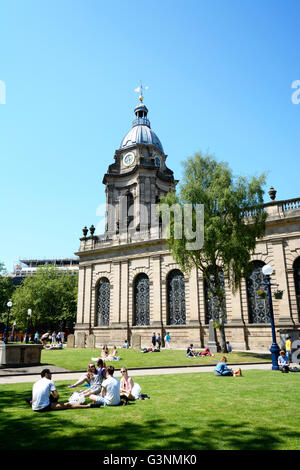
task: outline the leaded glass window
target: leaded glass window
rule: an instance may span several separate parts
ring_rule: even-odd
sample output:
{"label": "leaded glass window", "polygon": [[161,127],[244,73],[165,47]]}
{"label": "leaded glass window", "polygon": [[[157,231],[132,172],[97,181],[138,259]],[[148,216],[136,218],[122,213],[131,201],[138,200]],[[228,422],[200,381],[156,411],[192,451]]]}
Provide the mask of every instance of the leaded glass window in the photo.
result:
{"label": "leaded glass window", "polygon": [[270,322],[270,310],[268,296],[262,300],[257,293],[257,290],[262,289],[267,290],[266,282],[266,278],[262,271],[262,267],[263,267],[265,263],[261,261],[255,261],[252,263],[252,269],[251,273],[247,276],[246,282],[247,292],[248,307],[249,317],[249,323],[265,324]]}
{"label": "leaded glass window", "polygon": [[145,273],[141,273],[135,278],[134,287],[134,317],[133,326],[139,326],[150,325],[149,295],[149,278]]}
{"label": "leaded glass window", "polygon": [[[223,318],[225,324],[227,321],[225,313],[226,306],[225,295],[225,283],[223,270],[219,268],[218,274],[220,282],[220,286],[224,293],[223,302],[223,306],[219,305],[219,300],[217,296],[213,294],[209,288],[205,279],[204,283],[205,303],[205,321],[207,325],[211,319],[219,322]],[[214,276],[212,273],[210,276],[210,281],[212,285],[212,288],[214,288]]]}
{"label": "leaded glass window", "polygon": [[298,317],[300,322],[300,257],[298,257],[295,261],[293,267],[294,275],[294,279],[296,295],[297,304],[298,312]]}
{"label": "leaded glass window", "polygon": [[109,326],[110,303],[110,281],[106,278],[101,278],[98,285],[97,306],[97,326]]}
{"label": "leaded glass window", "polygon": [[185,283],[183,273],[179,270],[172,270],[168,276],[167,281],[167,298],[168,312],[167,325],[185,325],[186,323],[185,295]]}

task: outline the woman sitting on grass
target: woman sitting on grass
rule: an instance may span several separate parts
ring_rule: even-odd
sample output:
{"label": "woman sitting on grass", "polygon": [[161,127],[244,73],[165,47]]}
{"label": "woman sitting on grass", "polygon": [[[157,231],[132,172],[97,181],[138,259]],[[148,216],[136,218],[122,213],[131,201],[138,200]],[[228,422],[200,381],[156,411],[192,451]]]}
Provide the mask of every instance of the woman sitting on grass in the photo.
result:
{"label": "woman sitting on grass", "polygon": [[102,381],[105,380],[106,376],[106,365],[103,359],[99,358],[98,360],[97,358],[97,373],[102,377]]}
{"label": "woman sitting on grass", "polygon": [[107,345],[105,344],[102,349],[102,359],[104,360],[108,358],[109,353]]}
{"label": "woman sitting on grass", "polygon": [[124,396],[129,400],[135,400],[135,399],[131,392],[134,386],[134,383],[131,377],[128,376],[128,370],[126,367],[122,367],[121,370],[122,377],[120,383],[120,393],[121,397]]}
{"label": "woman sitting on grass", "polygon": [[211,354],[209,348],[207,347],[204,351],[199,353],[199,357],[200,355],[203,356],[209,356],[211,357],[215,355]]}
{"label": "woman sitting on grass", "polygon": [[101,390],[101,386],[103,379],[99,372],[96,371],[96,366],[92,363],[91,362],[88,366],[87,372],[82,376],[80,378],[75,384],[67,386],[69,387],[67,388],[73,388],[78,386],[81,385],[86,382],[88,383],[90,387],[85,391],[81,391],[82,394],[86,397],[90,396],[92,394],[97,395],[99,394]]}
{"label": "woman sitting on grass", "polygon": [[117,356],[118,352],[116,346],[114,345],[110,352],[109,356],[105,359],[109,361],[120,360],[120,357]]}
{"label": "woman sitting on grass", "polygon": [[233,369],[228,368],[227,363],[226,365],[227,360],[225,356],[223,356],[220,361],[216,366],[214,370],[215,377],[216,376],[241,376],[242,374],[241,370],[240,368],[235,371],[233,371]]}
{"label": "woman sitting on grass", "polygon": [[144,400],[145,399],[149,399],[148,395],[144,394],[141,393],[141,388],[139,384],[134,382],[132,378],[128,376],[128,370],[126,367],[122,367],[121,370],[122,378],[120,382],[120,395],[121,399],[125,399],[127,401],[132,401],[140,399]]}

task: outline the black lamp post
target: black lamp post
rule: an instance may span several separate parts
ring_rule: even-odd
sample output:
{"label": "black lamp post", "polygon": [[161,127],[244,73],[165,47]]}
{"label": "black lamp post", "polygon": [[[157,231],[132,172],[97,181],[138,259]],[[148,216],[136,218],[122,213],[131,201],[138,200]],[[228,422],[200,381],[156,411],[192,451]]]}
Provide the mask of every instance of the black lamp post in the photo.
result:
{"label": "black lamp post", "polygon": [[29,340],[29,321],[31,316],[32,310],[30,309],[28,309],[27,314],[28,312],[27,320],[26,335],[25,339],[25,343],[28,344]]}
{"label": "black lamp post", "polygon": [[6,326],[5,335],[3,340],[6,345],[8,343],[9,327],[9,319],[10,311],[12,306],[12,302],[10,300],[7,304],[8,309],[7,318],[7,322]]}
{"label": "black lamp post", "polygon": [[270,309],[270,318],[272,333],[272,344],[270,350],[272,357],[272,370],[279,370],[278,362],[278,358],[280,350],[280,349],[276,341],[276,337],[274,319],[272,299],[271,286],[271,281],[270,277],[273,272],[273,268],[269,265],[265,265],[262,269],[263,274],[266,276],[266,281],[268,292],[269,303]]}

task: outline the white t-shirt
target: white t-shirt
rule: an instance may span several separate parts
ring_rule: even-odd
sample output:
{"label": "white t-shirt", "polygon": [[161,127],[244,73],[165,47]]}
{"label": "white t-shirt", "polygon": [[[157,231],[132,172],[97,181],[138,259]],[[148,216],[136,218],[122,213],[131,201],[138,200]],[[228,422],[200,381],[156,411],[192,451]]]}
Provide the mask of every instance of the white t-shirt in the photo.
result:
{"label": "white t-shirt", "polygon": [[44,408],[48,406],[50,402],[50,395],[52,391],[56,390],[55,384],[54,384],[53,380],[50,380],[45,377],[43,377],[33,385],[33,393],[32,391],[33,398],[32,409],[35,410],[39,410]]}
{"label": "white t-shirt", "polygon": [[102,387],[106,388],[105,389],[104,401],[105,401],[107,405],[118,405],[120,402],[120,383],[118,379],[111,376],[110,376],[102,382]]}

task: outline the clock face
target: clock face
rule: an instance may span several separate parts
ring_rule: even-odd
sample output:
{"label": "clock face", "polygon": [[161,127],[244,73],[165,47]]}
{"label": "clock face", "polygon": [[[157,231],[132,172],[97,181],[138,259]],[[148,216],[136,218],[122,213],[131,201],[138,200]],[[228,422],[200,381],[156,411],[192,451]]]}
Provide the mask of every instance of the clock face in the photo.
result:
{"label": "clock face", "polygon": [[128,153],[124,156],[123,161],[124,165],[129,166],[133,163],[135,158],[133,153]]}

